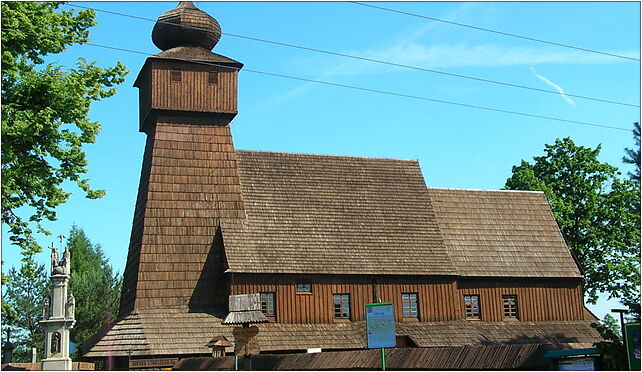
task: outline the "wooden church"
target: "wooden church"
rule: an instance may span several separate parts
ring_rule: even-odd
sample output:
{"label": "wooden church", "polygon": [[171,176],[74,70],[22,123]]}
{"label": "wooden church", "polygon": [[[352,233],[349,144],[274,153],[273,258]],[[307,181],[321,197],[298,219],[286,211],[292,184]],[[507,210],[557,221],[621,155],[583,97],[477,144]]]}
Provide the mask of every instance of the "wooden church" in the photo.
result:
{"label": "wooden church", "polygon": [[237,80],[241,62],[210,52],[222,34],[218,21],[185,1],[176,8],[160,16],[151,37],[162,52],[147,59],[135,82],[140,98],[140,128],[147,136],[118,318],[82,347],[84,357],[114,361],[113,366],[127,368],[127,360],[211,356],[208,342],[220,334],[233,342],[232,328],[221,324],[228,311],[228,295],[260,293],[261,309],[271,322],[260,325],[259,341],[262,353],[300,353],[315,347],[324,351],[357,350],[366,348],[364,304],[379,301],[395,303],[397,347],[419,348],[527,344],[546,344],[561,348],[587,348],[598,339],[590,324],[595,319],[583,304],[582,275],[571,256],[542,192],[464,190],[427,188],[418,161],[235,150],[229,124],[237,113]]}

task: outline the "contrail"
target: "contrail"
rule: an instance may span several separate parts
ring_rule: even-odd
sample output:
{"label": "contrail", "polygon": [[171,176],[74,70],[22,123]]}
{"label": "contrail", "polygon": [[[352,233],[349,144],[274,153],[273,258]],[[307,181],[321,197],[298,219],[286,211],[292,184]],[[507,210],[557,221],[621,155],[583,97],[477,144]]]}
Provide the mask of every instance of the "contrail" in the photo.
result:
{"label": "contrail", "polygon": [[558,90],[560,94],[564,99],[568,103],[573,106],[575,106],[575,102],[567,96],[566,95],[563,89],[563,88],[541,75],[531,66],[530,68],[536,77],[550,86]]}

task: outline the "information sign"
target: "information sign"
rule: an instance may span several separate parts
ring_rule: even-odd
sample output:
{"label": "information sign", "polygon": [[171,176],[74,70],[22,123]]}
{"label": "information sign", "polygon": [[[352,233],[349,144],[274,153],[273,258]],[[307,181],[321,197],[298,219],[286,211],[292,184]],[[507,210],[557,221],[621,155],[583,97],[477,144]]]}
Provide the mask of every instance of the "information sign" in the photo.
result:
{"label": "information sign", "polygon": [[596,370],[594,360],[594,358],[590,357],[586,357],[582,358],[573,358],[557,361],[558,370],[563,371],[592,371]]}
{"label": "information sign", "polygon": [[391,348],[396,346],[394,316],[394,309],[392,303],[375,303],[371,304],[366,304],[366,322],[367,340],[368,348]]}

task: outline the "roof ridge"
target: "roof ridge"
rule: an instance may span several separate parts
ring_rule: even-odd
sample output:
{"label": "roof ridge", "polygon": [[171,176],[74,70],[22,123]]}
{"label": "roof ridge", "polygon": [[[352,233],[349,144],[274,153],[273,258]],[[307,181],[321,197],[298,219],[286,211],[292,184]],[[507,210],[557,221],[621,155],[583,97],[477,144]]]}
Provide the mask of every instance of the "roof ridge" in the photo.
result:
{"label": "roof ridge", "polygon": [[543,194],[545,193],[543,191],[531,190],[499,190],[490,189],[492,190],[484,189],[461,188],[436,187],[426,187],[430,190],[434,189],[439,190],[465,191],[491,192],[495,192],[524,193],[530,193]]}
{"label": "roof ridge", "polygon": [[287,152],[278,151],[260,150],[253,150],[235,149],[236,152],[259,153],[269,153],[287,155],[317,156],[323,157],[340,158],[368,159],[381,160],[398,161],[418,163],[418,159],[404,159],[396,158],[374,157],[348,155],[324,154],[307,153]]}

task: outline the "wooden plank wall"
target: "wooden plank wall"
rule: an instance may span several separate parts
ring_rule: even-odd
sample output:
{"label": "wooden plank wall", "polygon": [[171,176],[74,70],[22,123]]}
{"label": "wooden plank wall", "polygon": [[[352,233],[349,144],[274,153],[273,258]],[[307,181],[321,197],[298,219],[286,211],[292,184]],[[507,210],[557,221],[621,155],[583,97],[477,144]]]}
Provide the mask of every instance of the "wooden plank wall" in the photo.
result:
{"label": "wooden plank wall", "polygon": [[[417,293],[419,304],[419,321],[440,321],[464,319],[463,295],[480,295],[482,321],[504,321],[502,295],[518,295],[518,318],[523,321],[574,320],[583,319],[583,305],[581,284],[574,280],[547,281],[479,280],[458,282],[454,280],[416,277],[398,278],[377,278],[376,295],[382,302],[395,302],[395,316],[398,321],[416,321],[416,319],[404,319],[402,315],[401,293]],[[365,320],[364,305],[373,301],[373,288],[372,279],[364,276],[322,276],[308,277],[292,275],[264,275],[260,276],[235,274],[231,286],[231,294],[270,292],[276,293],[276,321],[284,323],[323,323],[334,322],[332,294],[350,293],[351,299],[351,321]],[[312,294],[296,293],[296,283],[310,283],[314,286]]]}
{"label": "wooden plank wall", "polygon": [[139,118],[141,132],[144,123],[151,110],[151,67],[147,64],[140,73],[140,79],[138,87],[139,89]]}
{"label": "wooden plank wall", "polygon": [[462,280],[458,281],[460,294],[458,304],[463,315],[463,295],[480,295],[481,319],[485,321],[504,321],[502,295],[517,295],[518,303],[518,319],[525,321],[570,320],[578,320],[583,319],[583,302],[581,282],[571,279],[547,280],[543,279],[523,280],[478,280]]}
{"label": "wooden plank wall", "polygon": [[[210,66],[200,65],[170,61],[154,60],[152,66],[151,103],[151,109],[228,113],[237,113],[237,71]],[[173,69],[181,69],[181,82],[172,81],[170,76]],[[218,81],[215,85],[208,82],[208,74],[211,70],[218,73]]]}
{"label": "wooden plank wall", "polygon": [[[232,281],[231,294],[270,292],[275,292],[276,321],[283,323],[327,323],[334,322],[332,294],[337,293],[351,293],[351,315],[354,320],[363,318],[363,310],[359,311],[366,301],[370,301],[372,297],[372,292],[366,279],[353,278],[346,280],[325,279],[321,285],[316,279],[313,283],[308,277],[299,279],[288,276],[266,275],[259,281],[253,276],[248,277],[235,274]],[[296,293],[296,283],[312,283],[312,294]]]}
{"label": "wooden plank wall", "polygon": [[[264,275],[260,276],[235,274],[232,283],[231,294],[270,292],[276,293],[276,321],[284,323],[325,323],[334,322],[333,294],[350,294],[351,308],[351,321],[365,320],[365,304],[374,302],[372,278],[364,276],[317,276],[313,278],[287,275]],[[398,320],[403,319],[402,312],[401,293],[408,292],[418,293],[421,321],[448,320],[457,319],[457,309],[455,301],[456,285],[454,280],[424,279],[425,280],[413,279],[400,280],[392,278],[385,279],[377,278],[377,295],[382,302],[395,302],[395,315]],[[311,294],[296,293],[296,283],[310,283],[314,286]]]}
{"label": "wooden plank wall", "polygon": [[416,279],[408,279],[404,281],[400,279],[395,279],[390,282],[381,280],[377,289],[382,302],[393,302],[395,305],[395,315],[396,319],[403,319],[403,313],[401,299],[402,293],[418,293],[418,309],[420,321],[442,321],[459,319],[458,309],[456,299],[456,282],[452,280],[448,281],[431,280],[422,282]]}

